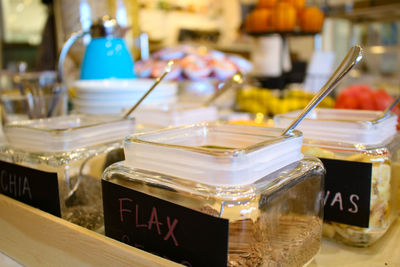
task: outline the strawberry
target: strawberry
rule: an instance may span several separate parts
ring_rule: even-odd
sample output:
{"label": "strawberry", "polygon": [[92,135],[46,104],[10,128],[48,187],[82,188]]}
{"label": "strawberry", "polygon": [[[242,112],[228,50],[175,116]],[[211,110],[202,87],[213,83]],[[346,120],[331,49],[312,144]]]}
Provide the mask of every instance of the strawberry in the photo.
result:
{"label": "strawberry", "polygon": [[353,97],[346,97],[339,103],[335,103],[335,108],[344,109],[358,109],[359,107],[359,103],[357,99]]}
{"label": "strawberry", "polygon": [[392,96],[389,95],[386,91],[382,89],[378,89],[377,91],[373,92],[373,97],[375,102],[376,110],[385,110],[393,101],[394,100]]}
{"label": "strawberry", "polygon": [[374,93],[371,91],[365,91],[365,92],[361,94],[358,96],[358,100],[360,107],[360,109],[367,110],[375,110],[376,108],[376,106],[374,98]]}
{"label": "strawberry", "polygon": [[[375,110],[383,110],[391,104],[394,99],[391,95],[386,92],[385,90],[381,89],[374,91],[369,86],[365,84],[359,85],[353,85],[346,88],[341,91],[336,99],[334,107],[342,109],[352,109]],[[398,116],[398,125],[397,127],[400,131],[400,106],[393,108],[392,112],[393,110]]]}

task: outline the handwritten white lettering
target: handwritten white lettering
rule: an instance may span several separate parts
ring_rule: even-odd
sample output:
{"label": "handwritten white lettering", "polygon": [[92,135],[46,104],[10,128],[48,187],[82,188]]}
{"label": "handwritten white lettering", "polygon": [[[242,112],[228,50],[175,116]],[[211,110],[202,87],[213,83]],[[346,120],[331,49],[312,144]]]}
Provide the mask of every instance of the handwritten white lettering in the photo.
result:
{"label": "handwritten white lettering", "polygon": [[328,199],[330,194],[330,191],[328,190],[327,189],[324,200],[324,205],[326,205]]}
{"label": "handwritten white lettering", "polygon": [[339,192],[335,194],[335,196],[330,205],[331,206],[333,207],[337,201],[339,204],[340,209],[342,212],[343,208],[343,204],[342,197],[340,192]]}
{"label": "handwritten white lettering", "polygon": [[349,212],[355,214],[359,212],[360,195],[356,194],[352,194],[349,196],[341,192],[331,193],[328,189],[325,193],[324,202],[324,206],[328,205],[333,208],[337,208],[341,211]]}
{"label": "handwritten white lettering", "polygon": [[350,197],[350,201],[353,206],[354,207],[347,210],[352,213],[357,213],[358,211],[358,207],[357,203],[355,203],[354,199],[358,200],[357,201],[359,200],[359,196],[355,194],[352,194]]}
{"label": "handwritten white lettering", "polygon": [[13,196],[17,196],[17,178],[16,174],[9,174],[9,193],[15,195]]}
{"label": "handwritten white lettering", "polygon": [[22,195],[28,195],[31,200],[32,198],[32,196],[30,187],[29,182],[27,177],[25,175],[23,185]]}
{"label": "handwritten white lettering", "polygon": [[1,170],[1,177],[0,175],[1,181],[1,187],[3,191],[8,192],[8,185],[5,180],[6,180],[6,178],[7,172],[5,170]]}
{"label": "handwritten white lettering", "polygon": [[0,177],[0,185],[3,192],[10,195],[14,197],[27,197],[32,200],[32,193],[28,177],[26,176],[21,176],[14,173],[10,173],[5,170],[1,170]]}

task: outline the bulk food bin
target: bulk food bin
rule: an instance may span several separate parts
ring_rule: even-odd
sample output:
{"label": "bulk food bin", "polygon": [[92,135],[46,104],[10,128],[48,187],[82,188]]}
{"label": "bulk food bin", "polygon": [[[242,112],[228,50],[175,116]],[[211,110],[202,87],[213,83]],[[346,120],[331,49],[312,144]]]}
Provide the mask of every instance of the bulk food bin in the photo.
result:
{"label": "bulk food bin", "polygon": [[117,117],[77,115],[14,122],[3,126],[7,142],[0,145],[0,193],[38,208],[92,230],[101,231],[103,225],[103,221],[100,178],[104,168],[112,163],[123,159],[122,148],[122,141],[125,136],[133,133],[135,126],[134,120]]}
{"label": "bulk food bin", "polygon": [[[362,247],[371,245],[385,233],[397,216],[399,200],[400,152],[400,138],[396,131],[397,118],[393,113],[381,119],[382,112],[378,111],[327,109],[315,109],[299,126],[305,137],[302,150],[304,154],[316,156],[322,160],[327,170],[325,194],[324,225],[323,229],[324,235],[346,244]],[[292,112],[275,116],[274,121],[276,127],[286,127],[299,112]]]}
{"label": "bulk food bin", "polygon": [[102,185],[106,235],[113,238],[188,266],[270,266],[300,266],[312,260],[320,248],[322,225],[322,193],[324,170],[320,161],[312,157],[303,158],[301,153],[302,135],[298,130],[281,137],[282,129],[234,125],[226,123],[205,123],[166,129],[133,135],[124,139],[125,161],[116,163],[107,168],[103,175]]}

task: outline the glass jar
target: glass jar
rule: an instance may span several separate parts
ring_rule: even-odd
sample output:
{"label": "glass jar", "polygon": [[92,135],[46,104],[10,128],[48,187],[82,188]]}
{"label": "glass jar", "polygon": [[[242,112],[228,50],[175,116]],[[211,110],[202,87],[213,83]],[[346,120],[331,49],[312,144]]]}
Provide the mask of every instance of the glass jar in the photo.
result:
{"label": "glass jar", "polygon": [[[320,161],[312,157],[303,158],[300,151],[302,140],[301,132],[295,131],[286,136],[280,136],[282,130],[262,127],[234,125],[226,123],[206,123],[195,125],[183,126],[128,136],[124,141],[125,161],[113,164],[104,171],[102,184],[106,235],[110,237],[189,266],[266,266],[272,264],[287,266],[301,266],[312,260],[320,248],[322,225],[322,191],[324,170]],[[158,235],[153,223],[155,216],[160,220],[176,218],[177,227],[174,240],[162,234],[173,223],[164,221],[158,229]],[[147,204],[147,210],[153,210],[152,219],[140,229],[143,214]],[[207,221],[226,221],[226,228],[214,226]],[[221,261],[217,263],[215,259],[222,256]],[[158,210],[158,217],[153,214],[154,210]]]}
{"label": "glass jar", "polygon": [[[323,232],[325,236],[349,245],[363,247],[369,246],[381,237],[387,231],[397,215],[399,203],[400,149],[399,135],[396,131],[397,117],[393,114],[380,119],[382,113],[378,111],[327,109],[315,109],[298,127],[303,133],[305,138],[302,149],[304,154],[319,157],[325,165],[327,172],[326,178],[324,223]],[[298,111],[274,116],[275,127],[284,127],[290,123],[293,118],[297,116]]]}
{"label": "glass jar", "polygon": [[78,115],[73,115],[44,119],[20,121],[5,125],[4,130],[7,141],[0,145],[0,163],[1,181],[0,192],[6,195],[92,230],[101,231],[103,224],[101,189],[100,177],[105,167],[117,161],[123,160],[122,145],[122,139],[133,132],[135,127],[134,120],[117,117]]}
{"label": "glass jar", "polygon": [[2,124],[6,124],[14,121],[52,117],[64,115],[67,113],[67,100],[68,96],[62,85],[58,82],[56,72],[52,71],[32,72],[10,72],[0,71],[0,100]]}

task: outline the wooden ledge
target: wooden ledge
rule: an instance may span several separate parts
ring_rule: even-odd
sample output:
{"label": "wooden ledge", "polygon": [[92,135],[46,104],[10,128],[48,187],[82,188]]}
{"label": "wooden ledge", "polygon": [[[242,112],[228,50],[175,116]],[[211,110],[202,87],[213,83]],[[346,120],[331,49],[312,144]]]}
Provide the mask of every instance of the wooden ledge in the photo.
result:
{"label": "wooden ledge", "polygon": [[139,266],[172,266],[183,266],[124,244],[115,240],[106,237],[29,206],[0,194],[0,250],[21,263],[28,266]]}

